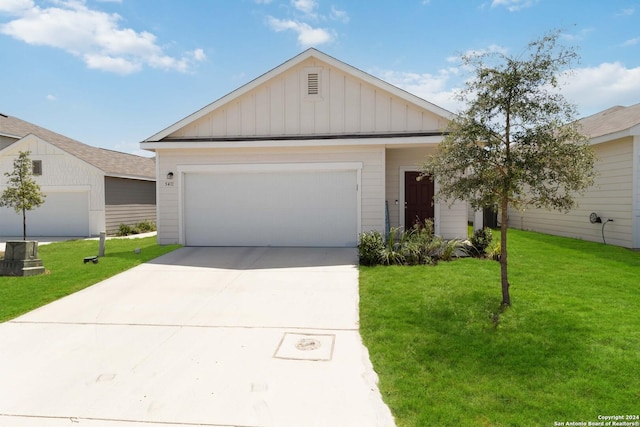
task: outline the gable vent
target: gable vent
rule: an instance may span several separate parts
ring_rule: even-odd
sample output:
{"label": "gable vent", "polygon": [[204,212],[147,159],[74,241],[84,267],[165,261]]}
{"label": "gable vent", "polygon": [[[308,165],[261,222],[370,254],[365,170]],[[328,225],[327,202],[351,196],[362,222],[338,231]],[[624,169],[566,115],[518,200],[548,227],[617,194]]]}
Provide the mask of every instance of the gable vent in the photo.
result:
{"label": "gable vent", "polygon": [[319,93],[319,77],[318,73],[309,73],[307,76],[307,90],[308,88],[307,94],[310,95],[318,95]]}

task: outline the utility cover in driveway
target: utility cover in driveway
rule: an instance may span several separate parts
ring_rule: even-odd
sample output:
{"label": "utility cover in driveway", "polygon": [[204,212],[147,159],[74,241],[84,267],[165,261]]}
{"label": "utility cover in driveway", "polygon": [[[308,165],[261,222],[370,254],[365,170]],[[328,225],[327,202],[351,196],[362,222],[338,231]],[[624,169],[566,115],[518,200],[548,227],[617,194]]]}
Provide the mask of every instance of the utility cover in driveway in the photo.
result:
{"label": "utility cover in driveway", "polygon": [[184,212],[185,242],[187,246],[291,246],[324,247],[354,247],[357,242],[357,172],[353,170],[326,171],[280,171],[257,173],[185,173]]}

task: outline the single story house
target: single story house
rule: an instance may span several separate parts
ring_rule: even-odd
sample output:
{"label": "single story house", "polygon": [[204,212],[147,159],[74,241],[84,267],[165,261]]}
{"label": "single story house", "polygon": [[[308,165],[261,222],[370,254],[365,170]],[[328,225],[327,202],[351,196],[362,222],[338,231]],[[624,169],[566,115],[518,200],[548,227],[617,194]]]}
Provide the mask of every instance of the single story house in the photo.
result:
{"label": "single story house", "polygon": [[521,212],[510,209],[508,223],[510,227],[610,244],[629,248],[640,249],[640,103],[628,107],[616,106],[580,120],[581,132],[588,136],[597,156],[596,166],[598,173],[595,184],[582,196],[577,198],[578,207],[567,213],[563,213],[541,209],[531,209]]}
{"label": "single story house", "polygon": [[385,231],[387,227],[410,227],[415,221],[433,217],[436,233],[446,238],[467,238],[466,203],[432,203],[437,184],[428,179],[416,180],[422,161],[443,139],[443,131],[452,116],[448,111],[312,48],[305,51],[232,92],[143,141],[141,147],[155,152],[158,174],[158,239],[161,244],[179,243],[191,246],[288,246],[355,247],[359,233],[372,230]]}
{"label": "single story house", "polygon": [[[155,159],[142,157],[90,146],[14,117],[0,114],[0,192],[6,188],[7,179],[3,173],[13,171],[13,163],[20,151],[29,151],[34,167],[35,179],[46,196],[45,203],[38,208],[27,212],[27,237],[50,236],[94,236],[103,231],[114,234],[121,223],[132,225],[145,220],[154,221],[156,216],[155,195]],[[0,237],[22,237],[22,215],[17,213],[11,208],[0,208]]]}

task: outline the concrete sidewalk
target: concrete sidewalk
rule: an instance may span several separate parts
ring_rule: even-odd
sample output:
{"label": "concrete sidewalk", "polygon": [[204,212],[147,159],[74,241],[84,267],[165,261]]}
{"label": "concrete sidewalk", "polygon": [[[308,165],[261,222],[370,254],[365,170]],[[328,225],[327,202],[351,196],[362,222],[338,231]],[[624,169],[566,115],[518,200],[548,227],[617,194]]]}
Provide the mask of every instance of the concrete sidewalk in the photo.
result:
{"label": "concrete sidewalk", "polygon": [[358,331],[357,253],[354,249],[290,248],[183,248],[0,326],[0,426],[189,426],[394,426],[393,420],[377,389],[377,379]]}

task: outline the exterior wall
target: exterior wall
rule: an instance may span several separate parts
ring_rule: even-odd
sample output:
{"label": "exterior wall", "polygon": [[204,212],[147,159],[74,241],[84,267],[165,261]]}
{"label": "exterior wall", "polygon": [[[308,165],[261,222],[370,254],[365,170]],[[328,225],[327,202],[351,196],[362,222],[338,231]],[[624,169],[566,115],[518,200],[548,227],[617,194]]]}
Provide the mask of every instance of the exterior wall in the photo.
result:
{"label": "exterior wall", "polygon": [[30,135],[5,150],[0,158],[0,175],[4,176],[4,172],[10,172],[13,168],[13,162],[20,151],[30,151],[30,159],[42,161],[42,175],[34,178],[40,186],[45,195],[49,192],[84,191],[89,192],[89,231],[91,235],[97,235],[105,228],[104,185],[103,172],[48,143],[34,136]]}
{"label": "exterior wall", "polygon": [[[417,171],[428,154],[435,150],[435,146],[430,147],[400,148],[387,148],[386,153],[386,198],[389,208],[389,221],[391,227],[404,227],[404,202],[401,187],[404,183],[403,178],[405,171]],[[436,203],[434,207],[435,215],[435,232],[446,239],[458,238],[467,239],[467,202],[456,202],[450,209],[447,203]],[[435,188],[436,192],[438,187],[436,182]],[[399,200],[396,206],[395,200]]]}
{"label": "exterior wall", "polygon": [[[384,146],[360,146],[355,147],[268,148],[200,150],[196,149],[172,150],[157,150],[158,184],[158,240],[160,244],[180,243],[180,197],[182,180],[178,171],[179,167],[191,165],[256,164],[341,162],[364,162],[361,177],[361,231],[376,230],[384,232],[384,161]],[[165,179],[169,172],[173,172],[175,177],[171,180]]]}
{"label": "exterior wall", "polygon": [[[309,59],[286,71],[253,90],[216,109],[209,114],[171,134],[170,138],[208,137],[298,135],[422,131],[439,131],[447,125],[444,119],[379,88],[345,73],[337,68],[313,58]],[[319,72],[319,95],[307,95],[307,72]]]}
{"label": "exterior wall", "polygon": [[596,212],[603,220],[614,219],[604,227],[606,243],[630,248],[633,247],[633,194],[634,190],[633,179],[633,137],[628,137],[594,146],[598,160],[596,166],[599,174],[594,185],[582,196],[577,196],[578,207],[566,214],[542,209],[531,209],[521,212],[509,209],[509,227],[580,239],[602,243],[602,224],[590,224],[589,213]]}
{"label": "exterior wall", "polygon": [[109,177],[105,177],[105,212],[106,230],[107,234],[116,234],[120,224],[134,225],[143,221],[156,221],[156,186],[154,181],[148,181]]}
{"label": "exterior wall", "polygon": [[640,135],[633,136],[633,171],[634,193],[633,201],[634,209],[633,245],[632,247],[637,249],[640,248]]}

